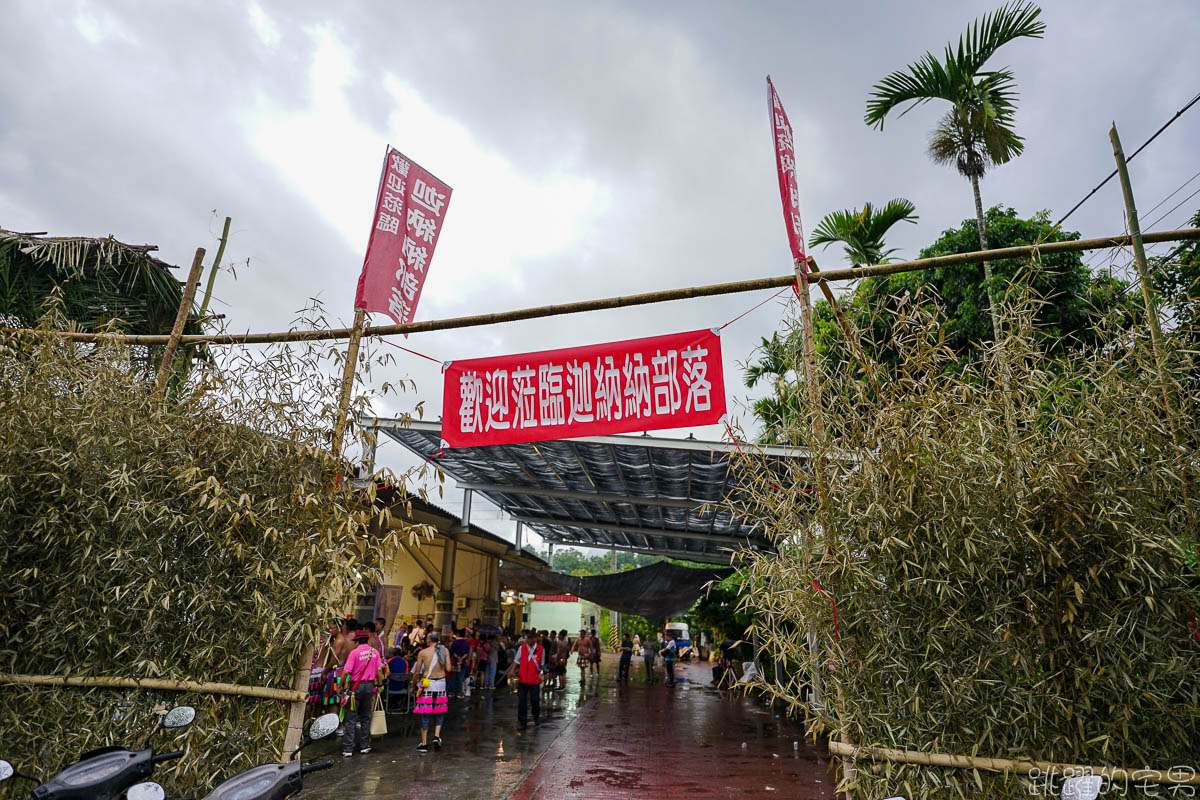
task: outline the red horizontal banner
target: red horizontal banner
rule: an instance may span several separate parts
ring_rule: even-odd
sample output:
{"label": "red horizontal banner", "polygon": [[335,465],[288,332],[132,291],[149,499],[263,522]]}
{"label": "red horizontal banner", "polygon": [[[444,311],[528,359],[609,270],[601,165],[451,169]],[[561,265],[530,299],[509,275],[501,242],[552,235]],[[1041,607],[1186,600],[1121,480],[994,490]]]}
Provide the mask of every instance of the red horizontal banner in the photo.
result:
{"label": "red horizontal banner", "polygon": [[705,330],[581,347],[451,362],[445,369],[442,430],[444,446],[457,447],[503,444],[694,426],[718,422],[726,410],[719,334]]}

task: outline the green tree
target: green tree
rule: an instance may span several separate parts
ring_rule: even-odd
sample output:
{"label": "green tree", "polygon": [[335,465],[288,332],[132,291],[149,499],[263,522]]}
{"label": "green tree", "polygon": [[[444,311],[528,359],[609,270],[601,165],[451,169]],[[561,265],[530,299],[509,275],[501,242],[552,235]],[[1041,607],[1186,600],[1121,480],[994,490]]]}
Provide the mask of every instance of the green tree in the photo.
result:
{"label": "green tree", "polygon": [[879,209],[875,209],[870,202],[864,204],[863,209],[841,210],[829,213],[818,223],[810,239],[810,246],[828,246],[835,243],[843,243],[845,254],[852,267],[885,263],[896,249],[885,249],[884,237],[890,228],[901,221],[915,224],[918,217],[915,213],[915,204],[904,198],[895,198]]}
{"label": "green tree", "polygon": [[[993,262],[992,271],[1002,286],[1020,282],[1042,300],[1034,318],[1042,341],[1049,352],[1099,344],[1097,324],[1101,317],[1116,314],[1119,325],[1130,326],[1138,316],[1138,305],[1129,294],[1126,282],[1089,272],[1079,253],[1045,254],[1032,263],[1025,259],[1007,259]],[[869,278],[859,286],[854,299],[861,328],[871,327],[875,358],[889,364],[894,355],[892,323],[906,297],[933,302],[937,297],[949,322],[944,330],[948,343],[961,358],[968,358],[993,334],[983,271],[980,265],[961,265]],[[1079,234],[1054,229],[1045,210],[1025,219],[1013,209],[996,206],[986,211],[985,220],[988,239],[998,248],[1080,239]],[[947,230],[931,245],[920,252],[920,259],[975,251],[975,221],[967,219],[954,229]],[[826,350],[843,347],[840,332],[830,323],[818,329]],[[823,308],[823,315],[832,320],[831,312]]]}
{"label": "green tree", "polygon": [[[943,61],[928,51],[919,61],[889,75],[873,87],[865,115],[866,124],[882,129],[886,117],[897,105],[912,103],[901,115],[933,99],[947,100],[951,105],[930,136],[929,155],[938,164],[951,164],[971,182],[975,204],[979,250],[989,249],[979,182],[990,166],[1004,164],[1023,152],[1023,139],[1014,130],[1016,90],[1014,76],[1010,69],[984,70],[984,66],[1001,45],[1018,38],[1042,38],[1046,25],[1038,19],[1042,10],[1030,2],[1013,2],[975,21],[964,36],[960,36],[957,49],[947,43]],[[983,262],[994,336],[998,327],[990,264]]]}
{"label": "green tree", "polygon": [[[1164,257],[1153,259],[1150,270],[1151,280],[1159,294],[1170,325],[1193,342],[1200,336],[1200,242],[1190,241],[1181,244]],[[1200,210],[1188,221],[1191,227],[1200,227]]]}
{"label": "green tree", "polygon": [[688,615],[697,629],[691,632],[695,639],[701,630],[715,631],[718,635],[728,635],[737,639],[747,639],[747,630],[754,619],[751,612],[742,608],[742,582],[740,576],[736,573],[714,585],[699,599]]}
{"label": "green tree", "polygon": [[[862,343],[866,356],[888,370],[896,361],[897,320],[910,303],[940,304],[947,321],[941,328],[947,344],[956,352],[960,364],[978,356],[980,345],[992,338],[983,270],[979,264],[948,267],[866,278],[841,300],[843,310],[865,334]],[[1040,338],[1049,353],[1100,344],[1099,321],[1106,318],[1122,328],[1132,326],[1141,318],[1140,303],[1126,282],[1089,271],[1078,253],[1045,254],[1033,263],[1023,259],[999,260],[992,265],[998,280],[1027,286],[1041,301],[1034,316]],[[774,376],[773,393],[757,402],[754,409],[764,428],[763,441],[778,442],[804,408],[801,375],[793,370],[799,362],[799,347],[794,334],[765,338],[757,374]],[[1023,219],[1011,208],[992,207],[985,215],[987,235],[997,248],[1079,239],[1079,233],[1055,230],[1046,211]],[[832,380],[853,380],[849,364],[853,358],[830,306],[823,300],[814,304],[815,336],[819,360],[829,366]],[[976,220],[966,219],[920,252],[921,258],[976,251]]]}
{"label": "green tree", "polygon": [[[552,569],[562,574],[577,576],[593,576],[611,573],[611,556],[607,554],[586,555],[578,549],[567,547],[557,550],[554,554]],[[617,572],[625,571],[648,565],[663,559],[659,557],[629,552],[617,552]]]}
{"label": "green tree", "polygon": [[779,443],[782,430],[786,427],[784,422],[800,411],[800,398],[797,392],[793,369],[795,362],[792,353],[794,343],[790,337],[781,337],[777,331],[770,338],[762,337],[760,345],[753,351],[758,357],[746,368],[743,378],[746,387],[752,389],[763,383],[770,383],[771,393],[755,401],[753,405],[754,415],[764,424],[759,439],[765,443]]}

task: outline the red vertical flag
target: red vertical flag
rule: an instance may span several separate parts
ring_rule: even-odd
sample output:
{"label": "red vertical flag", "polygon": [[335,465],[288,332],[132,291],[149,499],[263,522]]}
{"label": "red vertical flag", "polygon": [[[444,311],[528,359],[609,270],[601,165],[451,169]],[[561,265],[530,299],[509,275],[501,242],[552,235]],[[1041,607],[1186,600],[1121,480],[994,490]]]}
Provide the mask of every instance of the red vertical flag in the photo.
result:
{"label": "red vertical flag", "polygon": [[371,233],[356,295],[355,308],[386,313],[398,324],[412,322],[452,191],[449,186],[390,146],[384,161]]}
{"label": "red vertical flag", "polygon": [[796,177],[795,154],[792,127],[769,75],[767,79],[769,94],[769,107],[772,123],[780,192],[783,206],[784,217],[793,259],[798,263],[803,271],[807,272],[804,237],[799,210],[799,200]]}

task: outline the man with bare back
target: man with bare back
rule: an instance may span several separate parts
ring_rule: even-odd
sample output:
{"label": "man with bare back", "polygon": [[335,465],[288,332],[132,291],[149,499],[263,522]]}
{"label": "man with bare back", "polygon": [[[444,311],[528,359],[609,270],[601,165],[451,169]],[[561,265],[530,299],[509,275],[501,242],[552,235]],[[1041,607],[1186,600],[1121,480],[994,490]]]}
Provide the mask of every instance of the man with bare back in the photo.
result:
{"label": "man with bare back", "polygon": [[430,745],[428,737],[431,718],[434,726],[432,745],[434,749],[440,750],[442,745],[441,732],[444,716],[448,709],[447,684],[446,680],[450,656],[447,648],[440,641],[440,636],[435,630],[426,635],[427,645],[419,654],[412,670],[413,676],[412,680],[417,688],[418,694],[414,712],[421,716],[421,741],[417,749],[421,753],[428,753]]}
{"label": "man with bare back", "polygon": [[335,663],[331,666],[341,666],[345,664],[348,656],[355,646],[350,634],[346,620],[342,620],[339,624],[330,628],[330,642]]}
{"label": "man with bare back", "polygon": [[585,684],[591,658],[591,640],[586,630],[581,630],[572,648],[573,651],[578,653],[577,660],[577,664],[580,669],[580,682]]}

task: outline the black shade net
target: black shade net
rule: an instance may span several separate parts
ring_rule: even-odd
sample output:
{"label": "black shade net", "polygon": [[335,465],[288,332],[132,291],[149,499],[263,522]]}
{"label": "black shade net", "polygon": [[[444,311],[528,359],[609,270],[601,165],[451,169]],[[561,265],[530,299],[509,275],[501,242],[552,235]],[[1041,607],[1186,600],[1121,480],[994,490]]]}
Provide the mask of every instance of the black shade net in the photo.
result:
{"label": "black shade net", "polygon": [[549,571],[535,570],[515,564],[503,563],[500,568],[500,582],[509,589],[534,594],[573,594],[607,609],[654,619],[662,619],[680,615],[688,611],[705,590],[709,582],[721,581],[733,573],[733,568],[698,568],[682,567],[665,561],[628,571],[598,576],[577,577]]}

